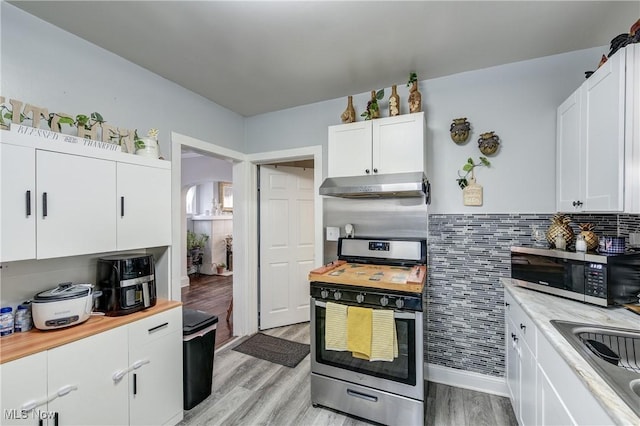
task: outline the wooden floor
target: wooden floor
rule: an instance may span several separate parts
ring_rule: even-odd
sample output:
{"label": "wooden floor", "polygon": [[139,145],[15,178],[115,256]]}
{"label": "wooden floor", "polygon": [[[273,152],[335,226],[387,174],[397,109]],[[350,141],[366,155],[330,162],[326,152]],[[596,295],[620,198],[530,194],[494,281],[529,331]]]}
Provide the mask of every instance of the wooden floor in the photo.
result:
{"label": "wooden floor", "polygon": [[187,287],[183,287],[181,292],[183,307],[187,308],[200,310],[218,316],[215,347],[217,349],[228,342],[233,338],[232,329],[232,317],[230,317],[230,322],[226,323],[227,310],[232,299],[232,288],[233,276],[201,275],[196,276],[195,274],[190,277],[190,285]]}
{"label": "wooden floor", "polygon": [[[295,368],[289,368],[258,359],[232,350],[233,344],[215,353],[212,395],[191,410],[187,411],[181,426],[220,425],[329,425],[333,426],[344,425],[356,426],[371,424],[327,409],[312,406],[310,400],[310,354]],[[508,399],[496,396],[429,382],[426,403],[426,425],[480,426],[485,425],[518,425]],[[304,323],[265,331],[265,333],[295,341],[309,343],[309,323]]]}

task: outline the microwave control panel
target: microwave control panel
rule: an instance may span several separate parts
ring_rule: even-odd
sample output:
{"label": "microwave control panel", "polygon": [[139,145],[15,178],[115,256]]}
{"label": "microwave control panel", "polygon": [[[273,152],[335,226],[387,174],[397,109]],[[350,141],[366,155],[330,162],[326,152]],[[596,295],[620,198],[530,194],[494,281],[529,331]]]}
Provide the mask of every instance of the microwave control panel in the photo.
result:
{"label": "microwave control panel", "polygon": [[606,298],[607,296],[607,288],[606,265],[599,263],[589,263],[584,274],[586,274],[585,291],[586,295],[595,297]]}

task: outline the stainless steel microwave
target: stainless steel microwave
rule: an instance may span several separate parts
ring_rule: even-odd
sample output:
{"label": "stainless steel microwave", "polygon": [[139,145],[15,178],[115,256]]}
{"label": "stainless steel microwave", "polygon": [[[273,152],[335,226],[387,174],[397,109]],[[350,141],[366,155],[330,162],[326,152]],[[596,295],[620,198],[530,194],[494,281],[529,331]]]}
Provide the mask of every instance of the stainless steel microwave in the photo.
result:
{"label": "stainless steel microwave", "polygon": [[518,285],[547,293],[601,306],[607,306],[626,303],[637,303],[640,290],[640,251],[612,254],[585,253],[528,247],[511,247],[511,278],[519,280]]}

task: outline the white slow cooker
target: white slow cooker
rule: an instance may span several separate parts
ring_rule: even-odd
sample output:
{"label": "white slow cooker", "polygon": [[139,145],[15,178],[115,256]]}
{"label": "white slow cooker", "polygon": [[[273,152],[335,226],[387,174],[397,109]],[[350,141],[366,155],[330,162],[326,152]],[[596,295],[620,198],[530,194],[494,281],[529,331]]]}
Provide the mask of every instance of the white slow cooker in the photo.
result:
{"label": "white slow cooker", "polygon": [[37,294],[32,301],[32,314],[35,327],[41,330],[48,330],[62,328],[80,324],[87,320],[91,315],[94,304],[94,299],[102,293],[94,291],[92,284],[81,284],[63,283],[54,288]]}

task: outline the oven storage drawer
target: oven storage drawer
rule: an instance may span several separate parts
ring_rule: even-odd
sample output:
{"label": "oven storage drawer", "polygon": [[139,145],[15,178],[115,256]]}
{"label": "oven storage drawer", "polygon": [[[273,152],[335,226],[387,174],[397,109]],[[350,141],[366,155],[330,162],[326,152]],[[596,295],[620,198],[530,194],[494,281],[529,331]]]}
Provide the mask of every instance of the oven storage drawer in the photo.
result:
{"label": "oven storage drawer", "polygon": [[421,425],[424,421],[424,403],[421,401],[378,390],[346,382],[340,381],[312,373],[311,378],[311,401],[313,405],[319,405],[348,413],[352,415],[371,420],[388,425]]}

